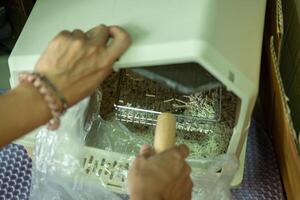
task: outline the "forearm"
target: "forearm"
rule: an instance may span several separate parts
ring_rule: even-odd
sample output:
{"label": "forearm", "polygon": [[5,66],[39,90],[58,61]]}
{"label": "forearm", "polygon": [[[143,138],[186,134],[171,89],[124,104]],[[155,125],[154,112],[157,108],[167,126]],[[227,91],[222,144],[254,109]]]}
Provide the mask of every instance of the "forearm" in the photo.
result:
{"label": "forearm", "polygon": [[47,105],[42,96],[38,91],[38,90],[29,84],[22,84],[14,89],[0,96],[0,147],[11,142],[27,133],[41,125],[46,123],[51,117],[50,111]]}

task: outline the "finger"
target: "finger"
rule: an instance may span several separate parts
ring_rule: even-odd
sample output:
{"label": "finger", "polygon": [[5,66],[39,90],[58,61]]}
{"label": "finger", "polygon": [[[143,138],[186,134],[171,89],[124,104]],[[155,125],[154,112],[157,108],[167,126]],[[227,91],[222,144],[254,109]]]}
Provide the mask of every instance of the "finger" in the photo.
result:
{"label": "finger", "polygon": [[191,168],[185,161],[185,163],[182,174],[183,174],[183,177],[190,177],[191,172]]}
{"label": "finger", "polygon": [[190,177],[191,171],[191,167],[185,162],[183,165],[183,166],[178,177],[178,181],[179,180],[185,179]]}
{"label": "finger", "polygon": [[186,197],[189,192],[190,194],[191,182],[192,182],[189,173],[183,172],[182,172],[182,174],[178,177],[176,181],[177,183],[175,184],[174,191],[177,191],[178,195],[178,198],[176,199],[181,200],[185,198],[183,197]]}
{"label": "finger", "polygon": [[149,158],[150,156],[154,155],[154,151],[152,147],[150,145],[146,144],[145,144],[140,148],[139,155],[145,157],[145,158]]}
{"label": "finger", "polygon": [[183,159],[187,158],[189,154],[189,149],[186,145],[182,144],[180,145],[179,145],[175,147],[176,149]]}
{"label": "finger", "polygon": [[174,189],[174,190],[179,191],[181,191],[178,195],[179,198],[177,198],[181,200],[183,199],[185,200],[185,196],[186,197],[192,192],[192,188],[193,184],[191,179],[190,176],[186,176],[188,177],[181,178],[178,182],[178,183]]}
{"label": "finger", "polygon": [[74,29],[71,34],[73,38],[78,39],[84,39],[85,40],[87,36],[86,35],[83,31],[78,29]]}
{"label": "finger", "polygon": [[182,199],[183,200],[190,200],[192,199],[192,195],[193,183],[191,179],[189,179],[191,178],[187,179],[187,181],[184,186],[185,187],[184,190],[185,191],[184,196]]}
{"label": "finger", "polygon": [[71,38],[71,32],[66,30],[61,31],[58,35],[57,34],[53,40],[55,41],[56,40],[64,39]]}
{"label": "finger", "polygon": [[88,36],[88,42],[89,40],[90,44],[97,45],[101,45],[106,46],[106,44],[109,38],[109,31],[108,27],[102,24],[93,28],[86,32],[87,38]]}
{"label": "finger", "polygon": [[107,51],[109,56],[112,61],[116,61],[128,48],[130,46],[131,40],[131,39],[128,33],[123,29],[117,26],[113,26],[109,27],[109,33],[112,38],[112,40],[111,44],[107,47]]}
{"label": "finger", "polygon": [[[42,56],[44,57],[51,55],[51,60],[62,60],[62,62],[67,61],[66,56],[69,52],[70,48],[70,46],[74,44],[72,33],[72,32],[65,30],[63,31],[61,31],[50,43],[48,47],[44,52]],[[61,66],[67,64],[65,63],[60,63]]]}

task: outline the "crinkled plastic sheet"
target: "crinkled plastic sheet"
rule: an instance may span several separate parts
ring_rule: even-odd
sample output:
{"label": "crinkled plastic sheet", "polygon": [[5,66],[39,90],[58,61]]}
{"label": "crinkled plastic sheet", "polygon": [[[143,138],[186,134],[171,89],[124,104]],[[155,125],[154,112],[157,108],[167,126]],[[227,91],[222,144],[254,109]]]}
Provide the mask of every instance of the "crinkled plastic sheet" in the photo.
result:
{"label": "crinkled plastic sheet", "polygon": [[[65,199],[72,200],[120,199],[120,197],[111,192],[106,186],[105,181],[87,176],[84,170],[82,160],[85,156],[85,145],[86,141],[90,145],[94,142],[93,146],[109,152],[115,152],[122,153],[130,164],[133,158],[143,144],[153,142],[137,137],[128,130],[124,125],[117,121],[103,121],[99,114],[101,94],[97,93],[90,101],[86,99],[68,111],[62,120],[62,126],[56,131],[49,131],[45,128],[42,128],[37,135],[33,163],[33,174],[31,195],[31,199],[47,200],[50,199],[61,200]],[[222,155],[214,158],[199,159],[187,160],[192,168],[192,178],[194,183],[193,194],[193,200],[199,200],[203,199],[208,200],[230,199],[230,183],[238,167],[238,162],[234,156],[228,155]],[[124,169],[121,173],[125,175],[126,179],[128,170]],[[128,185],[125,181],[125,187]],[[126,188],[123,192],[127,192]]]}
{"label": "crinkled plastic sheet", "polygon": [[33,167],[31,195],[31,199],[42,200],[80,200],[107,199],[118,200],[120,198],[99,184],[97,180],[88,178],[83,170],[81,158],[84,156],[84,139],[87,133],[84,131],[85,111],[89,101],[89,99],[85,99],[77,105],[70,109],[63,117],[61,127],[55,131],[50,131],[43,127],[39,132],[36,138],[34,155],[33,160]]}
{"label": "crinkled plastic sheet", "polygon": [[235,156],[229,154],[225,154],[212,158],[208,158],[196,160],[192,160],[188,161],[192,169],[192,174],[191,176],[194,184],[193,191],[193,200],[227,200],[231,199],[230,185],[233,178],[238,169],[239,163]]}
{"label": "crinkled plastic sheet", "polygon": [[113,119],[107,121],[103,120],[99,113],[101,108],[100,108],[102,96],[99,90],[91,100],[87,113],[85,127],[84,127],[87,133],[85,139],[86,145],[89,146],[105,150],[111,152],[116,152],[124,154],[129,155],[135,156],[139,151],[140,147],[144,144],[151,144],[153,141],[148,140],[142,137],[139,137],[138,134],[134,134],[130,131],[123,124],[118,121]]}

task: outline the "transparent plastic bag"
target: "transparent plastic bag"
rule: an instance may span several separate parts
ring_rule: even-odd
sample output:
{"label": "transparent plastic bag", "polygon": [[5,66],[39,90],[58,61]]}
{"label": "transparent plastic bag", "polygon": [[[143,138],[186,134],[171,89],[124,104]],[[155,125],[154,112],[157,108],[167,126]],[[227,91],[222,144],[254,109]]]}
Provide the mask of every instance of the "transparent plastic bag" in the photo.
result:
{"label": "transparent plastic bag", "polygon": [[[101,93],[97,92],[93,98],[84,100],[69,110],[62,119],[62,125],[58,130],[52,131],[42,128],[37,135],[33,161],[33,173],[32,182],[31,199],[42,200],[82,200],[105,199],[116,200],[121,198],[110,191],[106,181],[100,177],[95,178],[89,174],[88,176],[85,170],[90,169],[94,166],[95,160],[87,165],[82,164],[83,158],[90,159],[90,154],[86,152],[87,144],[94,147],[96,154],[104,154],[112,158],[116,154],[120,156],[118,161],[131,163],[139,149],[142,145],[152,143],[151,138],[139,137],[120,122],[114,120],[110,121],[104,121],[99,114],[101,99]],[[209,200],[230,199],[230,183],[238,167],[238,162],[234,156],[226,155],[223,155],[212,158],[194,159],[187,159],[192,169],[192,177],[194,185],[193,192],[193,200]],[[128,168],[118,167],[118,173],[124,177],[123,193],[128,193],[127,188],[127,178]],[[216,173],[221,170],[222,168],[222,173]],[[129,198],[125,194],[125,199]]]}
{"label": "transparent plastic bag", "polygon": [[228,200],[232,199],[230,189],[232,180],[234,176],[238,169],[239,163],[235,155],[225,154],[212,158],[208,158],[197,160],[192,160],[188,161],[192,169],[192,174],[191,176],[194,184],[193,191],[193,200]]}
{"label": "transparent plastic bag", "polygon": [[89,105],[86,117],[85,126],[84,128],[86,132],[85,143],[88,146],[93,147],[98,149],[102,149],[109,152],[115,152],[133,156],[137,155],[141,146],[144,144],[151,144],[153,141],[149,138],[139,137],[139,135],[131,131],[124,125],[120,122],[114,119],[108,120],[103,120],[99,113],[101,108],[100,107],[102,99],[102,95],[100,91],[97,91],[94,96],[93,96]]}
{"label": "transparent plastic bag", "polygon": [[90,99],[86,99],[81,102],[69,110],[63,117],[61,127],[55,131],[50,131],[43,127],[39,132],[36,138],[34,155],[33,160],[31,199],[42,200],[81,200],[106,199],[119,200],[120,198],[99,184],[97,180],[88,178],[83,170],[81,158],[83,156],[84,142],[87,132],[84,131],[85,111]]}

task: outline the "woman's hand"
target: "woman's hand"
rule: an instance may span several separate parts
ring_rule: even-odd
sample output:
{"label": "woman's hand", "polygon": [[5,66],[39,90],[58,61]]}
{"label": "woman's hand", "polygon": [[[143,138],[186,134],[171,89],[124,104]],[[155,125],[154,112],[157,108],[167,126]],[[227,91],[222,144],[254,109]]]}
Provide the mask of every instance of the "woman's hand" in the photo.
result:
{"label": "woman's hand", "polygon": [[[97,87],[108,75],[111,71],[114,63],[126,50],[129,46],[131,41],[128,33],[119,27],[100,25],[85,33],[80,30],[75,30],[72,32],[64,31],[59,34],[51,41],[46,49],[39,59],[34,70],[45,76],[52,81],[57,88],[67,100],[69,106],[73,105],[85,97],[91,95]],[[51,118],[51,114],[47,104],[43,97],[36,88],[29,84],[23,83],[3,95],[0,95],[0,147],[6,144],[45,123]]]}
{"label": "woman's hand", "polygon": [[129,46],[131,42],[129,34],[121,28],[116,26],[111,26],[99,25],[85,33],[80,30],[74,30],[73,32],[63,31],[56,36],[50,43],[36,64],[35,71],[45,75],[51,80],[58,89],[65,97],[69,105],[72,106],[83,98],[92,94],[100,83],[111,73],[113,64],[124,52]]}
{"label": "woman's hand", "polygon": [[190,200],[192,191],[193,184],[191,180],[190,175],[191,169],[184,159],[188,156],[189,152],[188,148],[184,145],[180,145],[171,149],[160,154],[154,155],[152,148],[149,146],[143,146],[140,151],[140,154],[133,163],[133,164],[129,172],[129,189],[131,200]]}

